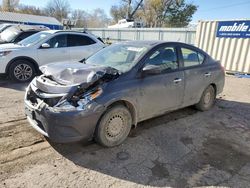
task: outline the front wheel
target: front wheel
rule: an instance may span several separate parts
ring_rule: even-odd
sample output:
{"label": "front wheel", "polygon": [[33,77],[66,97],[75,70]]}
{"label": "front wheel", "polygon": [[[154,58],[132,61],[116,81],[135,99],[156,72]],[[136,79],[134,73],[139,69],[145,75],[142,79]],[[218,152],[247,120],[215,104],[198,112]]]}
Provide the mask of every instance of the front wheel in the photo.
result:
{"label": "front wheel", "polygon": [[129,111],[125,106],[121,105],[117,105],[107,110],[107,112],[103,115],[98,124],[95,136],[95,140],[100,144],[107,147],[111,147],[116,146],[122,143],[127,137],[131,129],[132,123],[132,119],[131,115]]}
{"label": "front wheel", "polygon": [[204,91],[199,102],[195,106],[198,110],[205,111],[206,111],[212,108],[215,102],[216,94],[214,87],[211,85],[207,87]]}
{"label": "front wheel", "polygon": [[9,72],[9,76],[11,80],[19,82],[27,82],[32,80],[36,73],[34,65],[30,62],[26,60],[18,60],[14,62],[10,65]]}

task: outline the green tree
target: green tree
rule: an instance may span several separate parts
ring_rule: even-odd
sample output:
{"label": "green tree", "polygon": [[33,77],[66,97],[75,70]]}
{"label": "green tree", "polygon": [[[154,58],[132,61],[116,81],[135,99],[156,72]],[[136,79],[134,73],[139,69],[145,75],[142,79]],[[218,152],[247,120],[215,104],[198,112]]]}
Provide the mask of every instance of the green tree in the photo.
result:
{"label": "green tree", "polygon": [[165,25],[171,27],[184,27],[188,25],[191,21],[192,20],[192,16],[197,10],[197,6],[196,6],[192,4],[185,4],[184,1],[183,2],[179,4],[175,4],[174,6],[169,8],[169,12],[167,17],[165,21]]}
{"label": "green tree", "polygon": [[197,9],[197,6],[190,3],[188,4],[185,3],[185,0],[146,0],[142,1],[137,0],[131,1],[133,0],[121,0],[119,6],[116,5],[111,8],[111,14],[114,21],[116,22],[120,19],[125,18],[129,11],[131,16],[136,20],[141,20],[145,22],[146,27],[162,27],[166,26],[177,27],[183,27],[188,25],[191,20],[193,15]]}

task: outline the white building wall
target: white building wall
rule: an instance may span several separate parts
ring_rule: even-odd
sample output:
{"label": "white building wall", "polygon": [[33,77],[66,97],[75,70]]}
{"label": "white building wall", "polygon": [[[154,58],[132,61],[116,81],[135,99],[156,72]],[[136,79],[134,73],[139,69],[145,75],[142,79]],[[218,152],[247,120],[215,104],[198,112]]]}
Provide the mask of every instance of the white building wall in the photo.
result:
{"label": "white building wall", "polygon": [[222,65],[224,66],[227,71],[236,72],[250,73],[250,38],[220,38],[216,37],[216,33],[217,29],[218,21],[200,21],[197,28],[195,44],[198,47],[202,49],[212,56],[215,60],[220,60]]}

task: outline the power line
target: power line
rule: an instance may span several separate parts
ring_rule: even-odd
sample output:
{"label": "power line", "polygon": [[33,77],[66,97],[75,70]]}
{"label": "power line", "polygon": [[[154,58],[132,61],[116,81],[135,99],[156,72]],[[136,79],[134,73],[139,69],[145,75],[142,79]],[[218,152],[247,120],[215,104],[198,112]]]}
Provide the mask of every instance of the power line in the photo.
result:
{"label": "power line", "polygon": [[224,6],[216,7],[209,9],[203,10],[199,10],[203,12],[204,12],[216,10],[220,9],[227,8],[235,6],[239,6],[247,4],[250,4],[250,1],[246,1],[244,2],[236,3]]}

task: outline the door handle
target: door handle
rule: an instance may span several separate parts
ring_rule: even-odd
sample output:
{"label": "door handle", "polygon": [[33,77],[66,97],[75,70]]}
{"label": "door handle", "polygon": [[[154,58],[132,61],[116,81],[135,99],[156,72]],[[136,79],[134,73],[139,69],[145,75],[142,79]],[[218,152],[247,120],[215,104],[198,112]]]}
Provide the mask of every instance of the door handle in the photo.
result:
{"label": "door handle", "polygon": [[174,83],[178,83],[182,81],[182,79],[181,78],[177,78],[173,80]]}
{"label": "door handle", "polygon": [[211,72],[208,72],[203,75],[207,77],[211,76]]}

